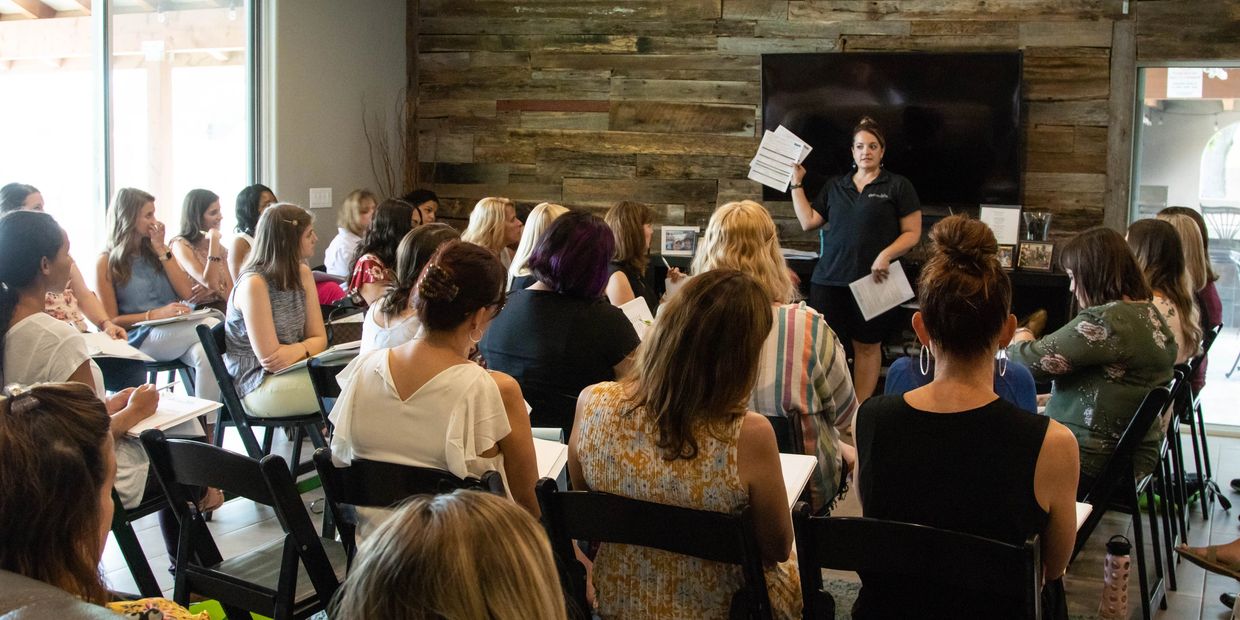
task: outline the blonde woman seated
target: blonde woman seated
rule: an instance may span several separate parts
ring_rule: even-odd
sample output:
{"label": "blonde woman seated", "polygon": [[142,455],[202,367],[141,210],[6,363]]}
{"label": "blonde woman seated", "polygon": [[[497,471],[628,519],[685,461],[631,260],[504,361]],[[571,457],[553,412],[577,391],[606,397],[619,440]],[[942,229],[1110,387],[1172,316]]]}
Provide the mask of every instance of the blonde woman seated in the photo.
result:
{"label": "blonde woman seated", "polygon": [[258,417],[279,418],[316,412],[319,406],[306,368],[281,374],[275,374],[324,350],[328,343],[311,271],[302,261],[313,255],[317,238],[310,213],[296,205],[281,203],[268,208],[259,218],[254,246],[249,261],[242,271],[229,303],[225,321],[226,348],[224,360],[248,414]]}
{"label": "blonde woman seated", "polygon": [[694,259],[693,272],[699,274],[715,269],[735,269],[754,276],[763,287],[772,310],[773,326],[764,344],[755,387],[749,398],[749,408],[765,416],[791,419],[803,436],[803,444],[795,447],[798,452],[816,455],[820,464],[810,486],[815,509],[827,508],[844,486],[843,472],[855,465],[855,449],[839,440],[840,431],[849,428],[858,405],[842,344],[823,317],[804,303],[791,303],[796,293],[781,252],[775,225],[766,209],[755,201],[726,203],[716,210],[709,221],[702,246]]}
{"label": "blonde woman seated", "polygon": [[169,244],[182,268],[204,292],[200,296],[200,303],[222,311],[226,306],[226,301],[231,293],[233,281],[227,266],[228,253],[222,242],[220,230],[222,215],[218,195],[206,189],[196,189],[190,191],[184,198],[180,233]]}
{"label": "blonde woman seated", "polygon": [[515,206],[510,199],[499,197],[488,197],[480,200],[471,211],[467,228],[462,234],[462,240],[488,249],[498,257],[505,269],[509,268],[512,262],[513,250],[521,239],[523,224],[516,216]]}
{"label": "blonde woman seated", "polygon": [[328,274],[347,278],[351,273],[356,250],[369,226],[378,203],[376,196],[371,191],[364,189],[353,190],[345,199],[338,215],[338,233],[330,242],[325,252],[325,266]]}
{"label": "blonde woman seated", "polygon": [[[462,478],[495,469],[505,476],[509,495],[533,515],[539,514],[534,488],[538,475],[529,419],[519,385],[506,374],[488,371],[469,360],[468,355],[504,304],[505,273],[497,258],[486,248],[451,240],[438,248],[419,279],[413,302],[424,336],[390,349],[380,349],[361,354],[337,376],[343,390],[330,416],[336,428],[331,444],[333,458],[343,466],[357,459],[442,469]],[[359,508],[359,534],[369,535],[369,527],[386,516],[387,510]]]}
{"label": "blonde woman seated", "polygon": [[555,219],[567,212],[567,208],[560,205],[544,202],[535,206],[528,216],[522,231],[520,240],[508,270],[509,292],[525,289],[537,282],[537,278],[533,274],[528,265],[529,259],[541,237]]}
{"label": "blonde woman seated", "polygon": [[1176,364],[1184,364],[1201,351],[1202,330],[1201,319],[1193,293],[1183,245],[1175,228],[1169,223],[1160,219],[1143,219],[1133,223],[1128,227],[1127,241],[1152,290],[1152,301],[1167,322],[1176,339],[1177,347]]}
{"label": "blonde woman seated", "polygon": [[435,223],[419,226],[405,235],[397,249],[395,280],[384,296],[367,310],[363,323],[360,353],[393,347],[412,340],[419,334],[421,326],[412,303],[412,295],[421,272],[439,246],[451,240],[459,239],[459,233],[448,225]]}
{"label": "blonde woman seated", "polygon": [[[759,552],[766,567],[766,581],[775,618],[801,618],[801,595],[795,560],[790,559],[793,535],[775,435],[769,421],[744,405],[756,382],[764,343],[773,325],[770,295],[758,281],[738,271],[720,269],[694,276],[666,305],[638,352],[635,374],[627,380],[592,385],[581,392],[569,445],[568,466],[574,488],[612,493],[636,499],[689,508],[729,513],[750,505]],[[731,598],[743,583],[741,568],[642,547],[603,543],[595,559],[593,577],[599,615],[605,618],[728,618]]]}
{"label": "blonde woman seated", "polygon": [[485,492],[459,490],[449,494],[414,497],[400,507],[360,548],[355,563],[338,594],[330,616],[343,619],[379,618],[489,618],[493,620],[565,620],[566,610],[555,562],[544,529],[535,519],[511,502]]}

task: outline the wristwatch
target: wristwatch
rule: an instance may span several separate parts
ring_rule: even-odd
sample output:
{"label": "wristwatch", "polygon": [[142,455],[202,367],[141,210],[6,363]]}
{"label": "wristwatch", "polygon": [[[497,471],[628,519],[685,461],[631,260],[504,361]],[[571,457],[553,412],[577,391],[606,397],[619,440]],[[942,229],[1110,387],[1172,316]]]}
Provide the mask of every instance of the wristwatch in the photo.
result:
{"label": "wristwatch", "polygon": [[803,183],[795,183],[789,185],[789,189],[796,189],[801,188],[803,187]]}
{"label": "wristwatch", "polygon": [[160,261],[165,261],[169,260],[174,256],[170,250],[166,250],[160,257]]}

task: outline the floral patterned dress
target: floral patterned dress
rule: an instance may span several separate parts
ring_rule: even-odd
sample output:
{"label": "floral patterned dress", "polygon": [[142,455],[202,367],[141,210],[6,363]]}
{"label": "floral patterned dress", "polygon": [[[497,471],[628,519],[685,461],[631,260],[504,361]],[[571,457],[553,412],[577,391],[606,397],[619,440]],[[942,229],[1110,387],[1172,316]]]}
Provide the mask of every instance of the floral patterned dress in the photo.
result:
{"label": "floral patterned dress", "polygon": [[[742,419],[738,418],[727,430],[725,441],[701,432],[697,458],[665,461],[655,443],[659,430],[644,414],[630,411],[620,383],[608,382],[589,387],[589,406],[582,417],[577,451],[585,480],[590,489],[658,503],[730,513],[748,503],[748,494],[737,473],[737,447]],[[655,549],[617,544],[602,544],[595,560],[593,576],[601,618],[649,618],[674,619],[727,618],[733,594],[744,585],[740,567],[692,558]],[[801,597],[795,555],[787,561],[766,569],[766,579],[772,607],[776,618],[801,618]]]}
{"label": "floral patterned dress", "polygon": [[[1098,475],[1145,396],[1152,388],[1168,383],[1172,377],[1177,350],[1176,340],[1164,317],[1152,303],[1118,301],[1085,309],[1065,326],[1039,340],[1016,343],[1008,347],[1009,359],[1026,365],[1038,381],[1053,380],[1053,391],[1045,413],[1069,428],[1075,435],[1080,448],[1082,477],[1094,478]],[[1155,423],[1144,439],[1134,458],[1138,475],[1150,473],[1156,465],[1162,429]]]}
{"label": "floral patterned dress", "polygon": [[394,272],[389,268],[376,256],[368,253],[358,258],[349,281],[348,294],[358,293],[364,284],[388,282],[396,278]]}
{"label": "floral patterned dress", "polygon": [[87,322],[79,307],[71,286],[67,286],[62,293],[46,293],[45,300],[45,312],[58,320],[68,323],[81,332],[87,332]]}

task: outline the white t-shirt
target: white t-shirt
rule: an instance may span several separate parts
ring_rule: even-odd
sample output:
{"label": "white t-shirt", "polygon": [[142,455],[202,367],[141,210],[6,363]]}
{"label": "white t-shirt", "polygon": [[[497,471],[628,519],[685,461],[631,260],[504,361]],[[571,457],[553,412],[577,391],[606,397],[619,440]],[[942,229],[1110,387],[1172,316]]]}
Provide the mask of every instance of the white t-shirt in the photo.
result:
{"label": "white t-shirt", "polygon": [[[70,325],[41,312],[26,317],[11,327],[5,335],[4,352],[4,380],[6,384],[16,383],[24,385],[46,382],[65,382],[85,362],[89,362],[97,396],[103,401],[105,397],[103,378],[98,366],[90,358],[86,342],[80,333]],[[132,508],[140,503],[147,479],[149,461],[139,442],[126,436],[115,443],[117,465],[116,490],[125,508]]]}
{"label": "white t-shirt", "polygon": [[329,244],[325,252],[325,266],[328,273],[332,275],[347,277],[351,275],[354,267],[353,260],[356,249],[362,238],[345,228],[338,228],[338,233]]}
{"label": "white t-shirt", "polygon": [[[480,456],[512,431],[498,386],[488,371],[473,363],[458,364],[442,371],[404,400],[400,399],[393,381],[386,348],[359,355],[336,378],[343,389],[330,417],[336,428],[330,447],[337,465],[348,465],[355,458],[399,464],[443,469],[459,477],[479,476],[491,469],[504,474],[502,454],[489,458]],[[359,525],[363,528],[386,516],[385,511],[359,509]]]}
{"label": "white t-shirt", "polygon": [[412,313],[406,317],[392,319],[385,316],[386,326],[379,324],[378,318],[381,313],[378,308],[380,304],[376,303],[368,308],[363,323],[360,349],[361,353],[398,346],[414,339],[421,331],[421,326],[416,314]]}

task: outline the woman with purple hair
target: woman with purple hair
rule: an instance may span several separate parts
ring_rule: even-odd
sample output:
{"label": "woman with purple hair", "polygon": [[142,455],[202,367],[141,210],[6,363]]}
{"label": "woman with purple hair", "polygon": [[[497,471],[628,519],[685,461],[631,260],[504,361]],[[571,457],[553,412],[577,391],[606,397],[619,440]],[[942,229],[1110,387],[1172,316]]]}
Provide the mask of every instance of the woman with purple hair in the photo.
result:
{"label": "woman with purple hair", "polygon": [[602,297],[615,244],[611,230],[601,218],[588,212],[570,211],[557,219],[538,241],[527,265],[537,282],[526,289],[511,293],[504,311],[493,322],[478,346],[489,368],[504,372],[516,379],[531,408],[532,426],[571,429],[577,395],[588,385],[623,377],[630,369],[639,338],[625,314]]}

